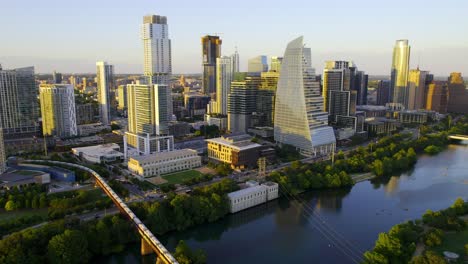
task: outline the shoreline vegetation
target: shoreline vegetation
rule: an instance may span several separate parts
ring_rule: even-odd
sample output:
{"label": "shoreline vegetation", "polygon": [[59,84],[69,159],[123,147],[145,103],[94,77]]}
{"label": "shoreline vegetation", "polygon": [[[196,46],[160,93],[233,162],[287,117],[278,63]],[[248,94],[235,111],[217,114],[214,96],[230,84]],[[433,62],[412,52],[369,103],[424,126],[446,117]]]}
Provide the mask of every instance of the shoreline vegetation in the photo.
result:
{"label": "shoreline vegetation", "polygon": [[[447,136],[451,134],[468,134],[468,126],[467,117],[462,117],[460,121],[452,126],[449,121],[444,120],[434,127],[421,126],[421,136],[417,139],[411,139],[411,135],[397,134],[381,138],[378,143],[359,148],[351,152],[347,157],[341,152],[336,154],[334,166],[328,161],[311,164],[304,164],[298,161],[293,162],[291,166],[271,173],[267,178],[278,183],[286,192],[294,194],[309,190],[351,188],[354,184],[350,174],[373,172],[378,178],[388,177],[411,168],[417,162],[417,154],[422,154],[430,145],[444,149],[449,143]],[[128,243],[137,243],[138,237],[130,223],[124,220],[122,216],[113,216],[80,224],[76,218],[55,221],[40,227],[17,232],[0,241],[0,263],[85,263],[95,257],[121,252]],[[229,202],[226,194],[239,188],[233,180],[225,179],[212,185],[195,188],[190,195],[169,193],[167,199],[162,202],[143,202],[131,205],[132,210],[141,218],[152,232],[158,235],[177,230],[183,230],[204,223],[213,222],[226,216],[229,212]],[[200,251],[190,252],[183,242],[176,256],[182,256],[183,263],[205,263],[206,257]]]}

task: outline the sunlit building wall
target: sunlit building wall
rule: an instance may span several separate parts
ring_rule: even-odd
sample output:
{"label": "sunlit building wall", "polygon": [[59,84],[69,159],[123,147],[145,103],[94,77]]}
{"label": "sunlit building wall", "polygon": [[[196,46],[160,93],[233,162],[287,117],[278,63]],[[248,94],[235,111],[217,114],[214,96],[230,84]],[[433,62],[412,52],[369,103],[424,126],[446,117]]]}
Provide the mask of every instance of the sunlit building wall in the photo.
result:
{"label": "sunlit building wall", "polygon": [[225,115],[227,115],[227,105],[228,93],[230,92],[231,84],[233,77],[232,65],[232,61],[231,57],[224,56],[216,59],[216,68],[217,66],[216,72],[217,78],[216,93],[216,102],[217,108],[215,113]]}
{"label": "sunlit building wall", "polygon": [[216,92],[216,59],[221,57],[221,48],[222,40],[217,36],[213,36],[207,35],[201,38],[202,46],[202,56],[203,74],[202,93],[209,95],[214,95]]}
{"label": "sunlit building wall", "polygon": [[426,104],[426,109],[428,110],[432,110],[441,113],[446,113],[447,111],[447,105],[448,97],[447,84],[446,82],[438,81],[433,81],[428,87],[427,97]]}
{"label": "sunlit building wall", "polygon": [[409,74],[408,89],[408,103],[407,110],[416,110],[424,108],[426,81],[426,75],[429,73],[426,71],[420,71],[419,68],[414,70],[410,70]]}
{"label": "sunlit building wall", "polygon": [[66,84],[42,84],[39,89],[40,93],[40,100],[42,120],[43,136],[55,136],[63,138],[72,137],[78,135],[77,130],[75,106],[74,90],[72,85]]}
{"label": "sunlit building wall", "polygon": [[96,63],[97,69],[97,81],[98,99],[100,115],[100,121],[105,125],[109,125],[111,120],[110,105],[111,107],[111,90],[114,86],[114,70],[113,65],[110,65],[106,62],[100,61]]}
{"label": "sunlit building wall", "polygon": [[171,77],[172,71],[171,46],[171,41],[169,38],[168,26],[167,21],[167,17],[156,15],[148,15],[143,17],[143,23],[141,27],[141,38],[143,42],[144,54],[144,74],[147,78],[149,84],[164,84],[168,85]]}
{"label": "sunlit building wall", "polygon": [[451,113],[459,113],[468,114],[468,91],[460,72],[452,72],[448,80],[448,89],[449,97],[448,95],[449,100],[448,102],[447,111]]}
{"label": "sunlit building wall", "polygon": [[267,72],[268,70],[267,56],[261,55],[259,56],[258,56],[248,60],[248,72],[253,73]]}
{"label": "sunlit building wall", "polygon": [[407,40],[397,40],[393,52],[393,57],[391,71],[391,93],[390,95],[393,103],[398,103],[404,106],[404,107],[408,107],[408,91],[407,87],[408,83],[409,68],[410,54],[410,47]]}

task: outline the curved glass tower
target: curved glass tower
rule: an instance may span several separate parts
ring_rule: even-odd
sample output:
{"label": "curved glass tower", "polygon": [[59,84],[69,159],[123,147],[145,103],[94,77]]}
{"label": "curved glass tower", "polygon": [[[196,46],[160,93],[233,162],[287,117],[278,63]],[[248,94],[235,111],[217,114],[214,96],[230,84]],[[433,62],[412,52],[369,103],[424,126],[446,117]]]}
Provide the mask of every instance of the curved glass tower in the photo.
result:
{"label": "curved glass tower", "polygon": [[393,56],[391,72],[391,84],[392,92],[391,94],[393,103],[398,103],[408,108],[408,91],[407,87],[408,83],[409,68],[410,52],[410,47],[407,40],[397,40],[393,52]]}
{"label": "curved glass tower", "polygon": [[303,37],[299,37],[288,44],[283,59],[277,90],[275,107],[274,134],[275,141],[279,143],[292,145],[300,150],[301,154],[308,156],[314,156],[320,154],[325,154],[334,151],[336,142],[332,127],[328,126],[328,113],[323,111],[323,98],[320,93],[320,86],[319,82],[315,81],[315,73],[311,66],[311,52],[310,48],[305,48],[303,44]]}

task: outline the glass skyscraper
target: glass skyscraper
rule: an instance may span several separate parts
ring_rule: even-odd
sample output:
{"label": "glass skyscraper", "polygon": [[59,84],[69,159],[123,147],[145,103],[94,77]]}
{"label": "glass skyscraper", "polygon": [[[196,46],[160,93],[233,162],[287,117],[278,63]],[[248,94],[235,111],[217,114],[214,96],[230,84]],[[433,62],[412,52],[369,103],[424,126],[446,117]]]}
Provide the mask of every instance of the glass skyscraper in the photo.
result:
{"label": "glass skyscraper", "polygon": [[334,151],[336,145],[336,141],[333,129],[328,124],[328,114],[323,111],[323,98],[320,93],[320,85],[315,79],[315,73],[311,66],[311,52],[310,48],[305,48],[303,42],[303,37],[299,37],[288,44],[283,59],[277,90],[275,108],[274,131],[274,138],[278,143],[291,145],[299,149],[302,154],[308,156],[314,156],[320,154],[325,154]]}
{"label": "glass skyscraper", "polygon": [[96,63],[97,69],[97,83],[98,99],[100,116],[100,120],[103,125],[109,125],[111,120],[110,110],[111,100],[111,90],[114,89],[114,70],[113,65],[110,65],[106,62],[101,61]]}
{"label": "glass skyscraper", "polygon": [[202,58],[203,70],[203,78],[202,93],[209,95],[214,95],[216,92],[216,62],[217,58],[221,57],[221,46],[222,42],[219,36],[213,36],[207,35],[201,38],[202,44],[202,52],[203,60]]}
{"label": "glass skyscraper", "polygon": [[390,94],[392,103],[397,103],[403,105],[406,109],[408,106],[408,87],[407,89],[408,81],[409,70],[410,52],[410,47],[407,40],[397,40],[393,52],[393,57],[391,71],[391,92]]}

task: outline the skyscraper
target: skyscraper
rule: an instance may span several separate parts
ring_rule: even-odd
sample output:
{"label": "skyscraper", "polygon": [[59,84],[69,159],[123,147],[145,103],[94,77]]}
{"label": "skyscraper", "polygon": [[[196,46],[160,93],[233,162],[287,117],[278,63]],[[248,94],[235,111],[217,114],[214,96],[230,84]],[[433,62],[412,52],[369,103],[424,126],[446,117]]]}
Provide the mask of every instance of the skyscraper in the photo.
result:
{"label": "skyscraper", "polygon": [[449,99],[447,109],[448,113],[459,113],[468,114],[468,91],[466,88],[463,78],[459,72],[452,72],[448,80],[448,87]]}
{"label": "skyscraper", "polygon": [[408,108],[408,91],[407,87],[408,83],[409,65],[410,57],[410,47],[407,40],[397,40],[393,52],[393,58],[391,70],[391,102],[398,103]]}
{"label": "skyscraper", "polygon": [[113,65],[110,65],[106,62],[100,61],[96,63],[97,69],[97,81],[98,99],[100,115],[100,121],[105,125],[109,125],[111,120],[110,105],[111,107],[111,91],[114,86],[114,72]]}
{"label": "skyscraper", "polygon": [[216,96],[216,101],[217,109],[216,113],[224,115],[227,115],[227,98],[230,91],[231,83],[233,78],[232,63],[231,57],[224,56],[217,59],[216,70],[217,80],[216,89],[217,87]]}
{"label": "skyscraper", "polygon": [[118,109],[121,110],[125,110],[127,107],[127,89],[126,85],[119,85],[118,90]]}
{"label": "skyscraper", "polygon": [[384,105],[390,102],[390,90],[391,81],[389,80],[381,80],[378,82],[377,93],[377,105]]}
{"label": "skyscraper", "polygon": [[202,44],[202,52],[203,76],[202,93],[209,95],[214,95],[216,92],[216,59],[221,57],[221,46],[222,42],[219,36],[213,36],[207,35],[201,38]]}
{"label": "skyscraper", "polygon": [[9,70],[3,70],[0,64],[0,127],[3,129],[5,137],[11,135],[18,137],[26,133],[37,133],[39,130],[38,120],[39,116],[39,110],[37,102],[37,87],[35,82],[34,67],[28,67]]}
{"label": "skyscraper", "polygon": [[267,56],[261,55],[259,56],[258,56],[248,60],[248,72],[254,73],[267,72],[268,70]]}
{"label": "skyscraper", "polygon": [[53,83],[60,84],[62,83],[62,74],[55,71],[53,73]]}
{"label": "skyscraper", "polygon": [[149,84],[127,84],[128,131],[124,138],[125,151],[127,156],[127,144],[136,149],[138,154],[149,154],[164,151],[169,151],[173,149],[173,136],[166,136],[169,132],[168,128],[169,122],[167,111],[170,106],[166,95],[171,92],[167,85]]}
{"label": "skyscraper", "polygon": [[143,42],[144,56],[144,74],[147,78],[148,84],[163,84],[168,85],[171,77],[172,71],[171,46],[171,41],[169,38],[167,19],[165,16],[153,15],[147,15],[143,17],[143,23],[141,27],[141,37]]}
{"label": "skyscraper", "polygon": [[283,64],[278,83],[275,107],[274,132],[274,137],[276,141],[282,144],[289,144],[299,149],[302,154],[310,156],[329,153],[335,150],[336,140],[333,130],[328,124],[328,114],[323,111],[323,98],[320,93],[320,84],[315,81],[315,75],[311,66],[311,53],[310,48],[305,48],[303,42],[303,37],[299,37],[288,44],[283,59]]}
{"label": "skyscraper", "polygon": [[424,108],[425,100],[426,81],[426,77],[428,73],[427,71],[420,71],[418,67],[418,69],[412,70],[409,71],[408,90],[408,101],[407,110],[416,110]]}
{"label": "skyscraper", "polygon": [[40,99],[42,120],[43,134],[45,136],[57,136],[63,138],[71,137],[77,135],[76,113],[74,91],[73,86],[68,84],[42,84],[40,87]]}
{"label": "skyscraper", "polygon": [[2,128],[0,128],[0,175],[4,172],[6,171],[6,158],[4,145],[3,132]]}
{"label": "skyscraper", "polygon": [[351,89],[356,91],[357,95],[356,105],[367,105],[368,77],[368,75],[363,71],[356,71],[355,73],[354,84],[351,88]]}
{"label": "skyscraper", "polygon": [[260,76],[248,76],[242,81],[233,81],[231,84],[231,89],[228,95],[228,130],[232,132],[241,132],[246,133],[248,128],[252,125],[252,115],[256,110],[256,96],[258,88],[260,85],[261,80]]}
{"label": "skyscraper", "polygon": [[281,64],[283,59],[282,57],[278,57],[275,56],[271,57],[271,62],[270,71],[279,72],[281,71]]}
{"label": "skyscraper", "polygon": [[441,113],[446,113],[447,111],[448,92],[447,89],[447,82],[439,81],[433,81],[433,82],[429,84],[427,93],[426,108],[428,110],[432,110]]}
{"label": "skyscraper", "polygon": [[232,72],[235,73],[239,72],[240,70],[239,66],[240,62],[239,54],[236,47],[235,53],[232,56],[231,54],[232,68]]}

